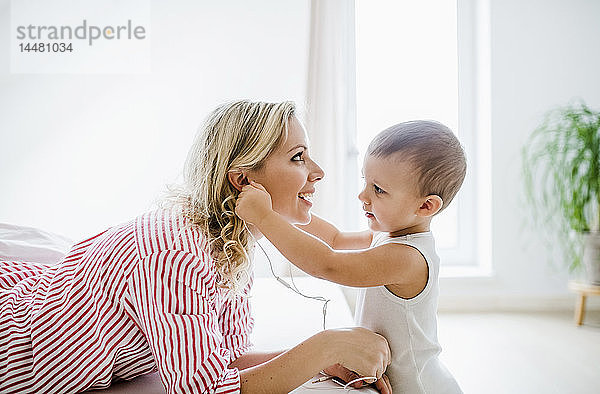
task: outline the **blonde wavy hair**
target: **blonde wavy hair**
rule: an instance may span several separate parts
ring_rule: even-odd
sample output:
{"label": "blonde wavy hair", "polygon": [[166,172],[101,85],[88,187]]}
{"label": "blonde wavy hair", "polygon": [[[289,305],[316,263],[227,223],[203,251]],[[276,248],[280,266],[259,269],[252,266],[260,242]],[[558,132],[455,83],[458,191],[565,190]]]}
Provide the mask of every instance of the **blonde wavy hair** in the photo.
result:
{"label": "blonde wavy hair", "polygon": [[228,289],[231,295],[241,294],[249,281],[251,266],[248,253],[250,235],[242,220],[234,214],[235,204],[239,191],[228,181],[228,173],[233,170],[248,169],[259,170],[271,153],[287,138],[289,120],[296,110],[293,102],[270,103],[243,100],[222,104],[209,115],[196,137],[186,159],[182,184],[170,188],[165,202],[169,205],[175,205],[180,207],[190,226],[199,228],[208,240],[219,277],[219,286]]}

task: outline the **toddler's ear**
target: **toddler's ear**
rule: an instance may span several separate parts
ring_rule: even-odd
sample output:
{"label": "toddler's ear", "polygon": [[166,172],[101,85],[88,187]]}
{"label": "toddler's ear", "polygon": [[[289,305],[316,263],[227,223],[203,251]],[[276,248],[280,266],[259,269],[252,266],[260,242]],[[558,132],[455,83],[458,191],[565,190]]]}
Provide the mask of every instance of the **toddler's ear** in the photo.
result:
{"label": "toddler's ear", "polygon": [[230,170],[227,175],[228,176],[228,180],[234,188],[240,191],[242,190],[243,186],[248,185],[249,183],[247,176],[242,170]]}
{"label": "toddler's ear", "polygon": [[437,195],[428,195],[424,200],[421,205],[418,209],[416,213],[417,216],[426,217],[431,217],[437,213],[443,206],[443,200]]}

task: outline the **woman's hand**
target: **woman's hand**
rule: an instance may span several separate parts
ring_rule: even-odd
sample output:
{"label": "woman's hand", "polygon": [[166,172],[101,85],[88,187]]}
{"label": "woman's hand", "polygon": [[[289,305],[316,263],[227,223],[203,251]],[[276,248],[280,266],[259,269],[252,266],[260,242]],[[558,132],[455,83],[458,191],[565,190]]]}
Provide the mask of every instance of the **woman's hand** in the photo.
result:
{"label": "woman's hand", "polygon": [[[391,352],[387,340],[382,336],[364,328],[358,327],[353,328],[337,329],[328,330],[332,346],[331,349],[336,352],[336,361],[346,368],[356,373],[360,376],[368,377],[372,376],[381,381],[387,367],[391,362]],[[365,382],[374,384],[375,380]]]}
{"label": "woman's hand", "polygon": [[260,184],[250,180],[250,184],[244,186],[236,201],[235,213],[246,222],[258,226],[264,217],[272,212],[272,206],[271,197],[264,187]]}

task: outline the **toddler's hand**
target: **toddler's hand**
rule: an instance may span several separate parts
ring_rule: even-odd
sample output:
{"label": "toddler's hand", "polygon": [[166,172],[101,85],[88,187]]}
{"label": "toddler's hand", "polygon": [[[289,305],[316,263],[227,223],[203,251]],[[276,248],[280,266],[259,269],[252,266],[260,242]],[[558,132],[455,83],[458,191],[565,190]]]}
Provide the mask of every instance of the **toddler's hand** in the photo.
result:
{"label": "toddler's hand", "polygon": [[[356,379],[360,377],[357,373],[346,368],[340,364],[336,364],[327,368],[322,371],[329,375],[334,376],[342,379],[346,383]],[[383,374],[381,378],[377,380],[374,384],[378,391],[382,394],[392,394],[392,389],[387,375]],[[357,381],[350,386],[356,389],[362,388],[367,383],[364,381]]]}
{"label": "toddler's hand", "polygon": [[[341,378],[346,383],[356,379],[360,377],[358,374],[352,371],[338,363],[331,366],[327,368],[322,371],[329,375]],[[358,381],[354,383],[351,386],[357,389],[361,388],[363,385],[363,381]]]}
{"label": "toddler's hand", "polygon": [[262,220],[268,213],[272,212],[272,204],[270,195],[262,185],[250,180],[250,184],[244,186],[236,201],[235,213],[242,219],[248,223],[256,225],[259,225]]}

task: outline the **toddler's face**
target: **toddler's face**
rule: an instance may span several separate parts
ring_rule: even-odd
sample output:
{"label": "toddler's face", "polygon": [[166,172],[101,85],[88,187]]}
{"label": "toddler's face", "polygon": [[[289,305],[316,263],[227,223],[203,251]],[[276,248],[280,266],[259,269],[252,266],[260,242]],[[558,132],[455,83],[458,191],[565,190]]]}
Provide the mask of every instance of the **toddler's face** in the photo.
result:
{"label": "toddler's face", "polygon": [[369,222],[369,228],[374,231],[387,232],[394,236],[418,232],[427,231],[427,228],[423,228],[423,218],[416,215],[418,208],[422,205],[423,197],[417,195],[417,183],[418,175],[409,162],[401,160],[397,155],[384,158],[374,157],[369,155],[364,159],[363,172],[365,182],[364,187],[358,197],[362,201],[364,210]]}

